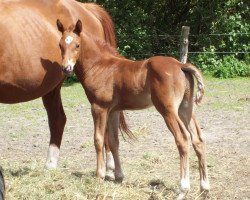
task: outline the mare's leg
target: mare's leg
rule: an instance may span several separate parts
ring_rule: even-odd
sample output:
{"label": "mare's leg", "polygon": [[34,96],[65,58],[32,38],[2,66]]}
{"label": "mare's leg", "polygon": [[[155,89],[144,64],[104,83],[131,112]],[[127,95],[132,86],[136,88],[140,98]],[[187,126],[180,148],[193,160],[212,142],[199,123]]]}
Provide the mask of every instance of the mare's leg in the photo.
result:
{"label": "mare's leg", "polygon": [[92,104],[92,114],[94,122],[95,130],[94,137],[94,141],[97,157],[97,163],[96,176],[99,178],[104,179],[105,177],[105,171],[104,152],[104,139],[107,121],[107,116],[108,112],[107,109],[100,106],[96,104]]}
{"label": "mare's leg", "polygon": [[59,86],[49,93],[42,97],[44,106],[45,106],[47,112],[50,131],[51,136],[50,139],[50,143],[47,156],[46,164],[46,168],[56,168],[57,166],[58,161],[59,157],[59,151],[61,143],[63,133],[65,124],[66,122],[66,117],[63,109],[60,92],[61,86],[60,84]]}
{"label": "mare's leg", "polygon": [[4,176],[3,175],[1,165],[0,167],[0,200],[4,200],[5,198],[4,199],[5,195],[5,185]]}
{"label": "mare's leg", "polygon": [[110,149],[113,155],[114,160],[115,164],[115,180],[118,182],[122,182],[124,177],[121,167],[119,155],[119,137],[118,133],[119,125],[119,114],[121,114],[117,111],[113,112],[112,111],[109,115],[107,127],[108,129],[108,136]]}

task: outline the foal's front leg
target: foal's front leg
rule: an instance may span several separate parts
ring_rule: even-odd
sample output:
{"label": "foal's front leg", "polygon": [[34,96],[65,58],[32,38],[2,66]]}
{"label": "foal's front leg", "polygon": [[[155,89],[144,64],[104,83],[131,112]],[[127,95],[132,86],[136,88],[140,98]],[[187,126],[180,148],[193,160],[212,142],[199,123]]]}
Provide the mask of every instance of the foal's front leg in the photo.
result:
{"label": "foal's front leg", "polygon": [[105,171],[104,152],[104,136],[106,128],[107,120],[107,109],[100,106],[96,104],[92,104],[92,113],[94,124],[95,130],[94,137],[94,141],[97,157],[97,163],[96,176],[99,178],[104,179],[105,177]]}
{"label": "foal's front leg", "polygon": [[118,135],[119,123],[119,114],[121,114],[117,111],[113,112],[112,112],[109,114],[107,127],[108,131],[108,139],[110,149],[113,155],[114,160],[115,164],[115,180],[118,182],[122,182],[124,177],[121,167],[121,165],[119,155],[119,139]]}
{"label": "foal's front leg", "polygon": [[109,135],[108,127],[106,128],[105,137],[105,142],[106,158],[106,174],[105,179],[109,180],[113,180],[115,179],[115,175],[114,173],[115,169],[115,165],[113,156],[110,149],[109,140],[108,142],[109,138],[108,139]]}

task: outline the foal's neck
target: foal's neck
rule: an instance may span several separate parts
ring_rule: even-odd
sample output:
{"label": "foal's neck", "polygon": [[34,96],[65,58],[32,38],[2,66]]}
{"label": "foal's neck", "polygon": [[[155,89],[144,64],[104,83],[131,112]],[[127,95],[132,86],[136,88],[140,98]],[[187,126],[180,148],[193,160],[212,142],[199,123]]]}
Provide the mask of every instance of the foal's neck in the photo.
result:
{"label": "foal's neck", "polygon": [[112,58],[119,57],[119,55],[116,50],[104,41],[100,40],[101,39],[94,38],[86,33],[82,33],[80,37],[81,37],[81,48],[80,57],[79,59],[81,64],[82,64],[84,71],[91,69],[93,67],[104,60]]}

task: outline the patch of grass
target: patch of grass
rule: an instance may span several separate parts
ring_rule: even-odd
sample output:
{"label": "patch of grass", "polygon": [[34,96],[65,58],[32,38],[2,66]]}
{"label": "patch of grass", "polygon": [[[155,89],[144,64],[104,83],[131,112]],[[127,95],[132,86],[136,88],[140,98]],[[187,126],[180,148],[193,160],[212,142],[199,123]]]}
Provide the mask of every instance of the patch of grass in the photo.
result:
{"label": "patch of grass", "polygon": [[242,111],[245,110],[249,109],[250,101],[249,102],[250,94],[249,90],[250,86],[250,78],[245,78],[223,79],[219,79],[208,77],[206,77],[205,80],[206,87],[205,88],[205,96],[204,101],[205,105],[201,107],[209,107],[213,109],[228,110]]}
{"label": "patch of grass", "polygon": [[[150,137],[150,127],[146,124],[139,128],[134,129],[134,134],[141,140],[128,144],[121,139],[121,146],[120,150],[125,179],[122,184],[106,181],[100,181],[95,178],[95,153],[92,134],[93,124],[90,112],[90,106],[81,85],[77,83],[62,88],[62,97],[65,110],[68,120],[65,130],[61,159],[58,170],[44,171],[45,150],[41,148],[45,145],[44,138],[39,138],[39,149],[30,147],[29,152],[25,153],[25,148],[22,149],[3,147],[4,151],[0,158],[0,165],[5,169],[4,173],[6,178],[7,194],[6,200],[25,199],[29,200],[44,199],[102,200],[132,200],[136,199],[141,200],[175,199],[179,191],[179,156],[174,142],[164,141],[165,135],[157,139],[164,143],[164,148],[156,146],[161,143],[158,141],[150,147],[144,140],[150,139],[153,143],[154,136]],[[219,137],[216,145],[211,143],[207,155],[209,174],[212,188],[210,199],[249,199],[248,183],[249,171],[249,159],[234,152],[229,144],[224,144],[230,139],[236,143],[240,141],[235,135],[231,138],[228,135],[226,141]],[[43,127],[48,127],[46,114],[40,99],[28,103],[13,105],[0,105],[0,125],[2,129],[0,137],[5,139],[9,143],[14,140],[13,145],[17,145],[16,141],[25,139],[39,133],[48,132],[48,128],[45,132]],[[233,111],[248,111],[250,106],[248,101],[250,84],[249,78],[223,80],[206,77],[206,90],[204,104],[198,109],[222,111],[226,110]],[[195,199],[199,194],[199,178],[197,158],[192,151],[190,158],[191,182],[191,189],[187,199]],[[219,135],[222,127],[218,127],[214,132]],[[140,126],[139,122],[134,127]],[[23,144],[29,144],[30,140]],[[162,119],[159,123],[164,123]],[[10,135],[5,138],[5,134]],[[138,120],[144,121],[138,117]],[[71,141],[71,147],[68,146]]]}
{"label": "patch of grass", "polygon": [[[34,168],[32,168],[27,164],[15,162],[11,164],[12,168],[5,171],[7,190],[7,199],[31,199],[29,200],[38,199],[86,199],[90,200],[103,199],[116,199],[120,200],[125,199],[148,199],[152,192],[152,187],[148,181],[129,176],[129,179],[122,184],[117,184],[113,182],[106,182],[100,181],[95,178],[93,173],[88,173],[88,171],[83,171],[81,175],[77,174],[77,172],[66,169],[53,170],[49,171],[44,170],[41,162],[37,161],[38,165]],[[166,183],[158,184],[157,188],[154,189],[159,196],[162,191],[166,189],[162,186]],[[6,163],[2,166],[7,169],[6,165],[10,165],[10,163]],[[133,177],[134,173],[131,174]]]}
{"label": "patch of grass", "polygon": [[62,87],[62,91],[61,91],[63,103],[68,110],[69,107],[69,109],[75,106],[79,105],[79,100],[82,104],[86,105],[90,105],[89,104],[88,100],[85,94],[85,92],[81,84],[80,83],[76,83],[69,87],[65,87],[67,86]]}

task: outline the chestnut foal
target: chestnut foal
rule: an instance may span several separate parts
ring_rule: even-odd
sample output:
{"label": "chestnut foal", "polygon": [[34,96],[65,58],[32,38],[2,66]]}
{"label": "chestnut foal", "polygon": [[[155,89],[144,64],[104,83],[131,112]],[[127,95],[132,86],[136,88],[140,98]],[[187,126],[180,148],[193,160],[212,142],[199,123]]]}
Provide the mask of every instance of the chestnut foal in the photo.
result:
{"label": "chestnut foal", "polygon": [[190,137],[199,161],[200,182],[201,190],[209,191],[209,184],[206,165],[205,146],[204,138],[202,134],[193,112],[193,102],[194,84],[193,75],[197,80],[198,89],[195,102],[200,103],[204,93],[204,85],[202,75],[195,67],[190,64],[183,64],[171,57],[156,56],[142,61],[134,61],[123,58],[111,47],[105,42],[93,37],[86,32],[82,31],[82,24],[79,19],[74,27],[74,24],[65,30],[61,22],[57,20],[58,29],[62,32],[62,37],[60,41],[60,46],[63,60],[62,67],[73,70],[76,64],[75,70],[80,77],[88,99],[91,104],[91,106],[95,129],[94,140],[97,156],[97,177],[104,178],[105,174],[104,153],[103,151],[105,131],[107,130],[108,139],[111,151],[113,155],[115,164],[115,178],[118,182],[123,180],[123,175],[120,162],[118,149],[119,145],[118,133],[119,119],[119,112],[126,109],[130,110],[143,109],[154,105],[165,121],[167,126],[174,136],[180,155],[180,169],[181,183],[180,181],[181,193],[177,199],[184,199],[190,187],[189,178],[189,165],[188,161],[189,153],[189,139]]}

